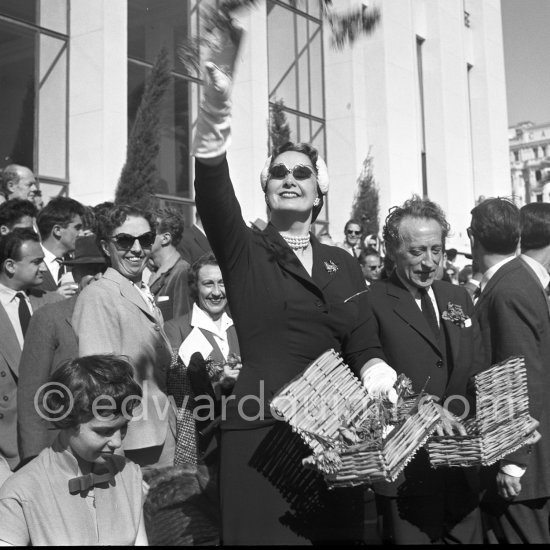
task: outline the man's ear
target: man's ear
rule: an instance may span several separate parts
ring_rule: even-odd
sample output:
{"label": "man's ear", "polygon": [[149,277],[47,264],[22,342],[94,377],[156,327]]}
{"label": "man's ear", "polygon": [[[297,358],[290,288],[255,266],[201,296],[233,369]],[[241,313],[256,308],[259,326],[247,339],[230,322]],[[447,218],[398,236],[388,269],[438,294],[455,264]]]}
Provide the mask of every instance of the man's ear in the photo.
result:
{"label": "man's ear", "polygon": [[4,261],[3,268],[9,276],[13,276],[15,273],[15,265],[16,261],[11,258],[9,258]]}
{"label": "man's ear", "polygon": [[0,235],[6,235],[10,232],[9,228],[5,225],[0,225]]}
{"label": "man's ear", "polygon": [[161,245],[163,246],[167,246],[171,244],[172,244],[172,237],[171,233],[167,232],[166,232],[161,235]]}
{"label": "man's ear", "polygon": [[59,238],[61,238],[61,232],[62,226],[58,224],[55,224],[52,229],[51,233],[54,237]]}

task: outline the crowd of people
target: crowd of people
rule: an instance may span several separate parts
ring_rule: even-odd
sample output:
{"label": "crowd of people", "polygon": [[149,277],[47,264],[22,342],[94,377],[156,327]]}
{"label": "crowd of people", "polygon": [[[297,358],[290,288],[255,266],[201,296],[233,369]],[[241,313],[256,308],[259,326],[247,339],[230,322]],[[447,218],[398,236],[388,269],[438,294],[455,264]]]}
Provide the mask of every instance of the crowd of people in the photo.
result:
{"label": "crowd of people", "polygon": [[[455,266],[456,250],[444,249],[450,227],[440,206],[417,195],[390,210],[381,235],[364,235],[361,223],[353,218],[344,225],[344,241],[333,247],[314,235],[313,226],[329,190],[328,170],[314,146],[289,142],[273,150],[259,177],[270,220],[263,231],[246,225],[232,185],[227,157],[230,133],[232,74],[243,31],[233,26],[221,35],[221,48],[212,53],[193,146],[197,216],[193,227],[185,230],[182,215],[170,209],[142,210],[131,205],[104,203],[90,208],[64,196],[39,205],[35,178],[28,168],[12,165],[2,172],[0,225],[0,545],[154,544],[152,523],[147,524],[148,483],[158,473],[192,467],[207,480],[215,532],[208,542],[224,544],[331,544],[364,542],[365,490],[375,493],[380,542],[392,544],[550,542],[550,453],[547,361],[550,357],[550,309],[547,295],[550,276],[550,204],[534,203],[519,209],[510,200],[492,197],[472,207],[469,234],[473,264],[461,270]],[[438,405],[440,435],[467,435],[462,420],[472,396],[472,377],[513,355],[525,357],[531,421],[529,443],[490,467],[432,468],[427,451],[422,447],[395,481],[378,481],[371,486],[329,490],[322,475],[302,463],[311,452],[289,425],[272,416],[270,398],[331,347],[340,354],[370,395],[394,401],[397,376],[407,375],[415,392],[426,391]],[[199,543],[199,525],[188,522],[188,544]]]}

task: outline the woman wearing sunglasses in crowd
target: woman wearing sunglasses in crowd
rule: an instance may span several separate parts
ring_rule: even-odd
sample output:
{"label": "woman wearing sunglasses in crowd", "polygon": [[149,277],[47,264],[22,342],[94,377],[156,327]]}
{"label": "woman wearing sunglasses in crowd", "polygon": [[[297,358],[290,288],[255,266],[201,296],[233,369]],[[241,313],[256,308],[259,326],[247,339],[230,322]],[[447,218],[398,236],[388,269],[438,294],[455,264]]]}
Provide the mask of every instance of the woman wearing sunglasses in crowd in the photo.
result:
{"label": "woman wearing sunglasses in crowd", "polygon": [[163,322],[162,316],[147,286],[142,280],[142,274],[149,258],[155,237],[154,224],[152,215],[130,206],[115,205],[98,217],[97,243],[112,265],[107,269],[102,278],[85,288],[78,297],[73,316],[73,326],[78,338],[80,356],[102,353],[113,353],[127,356],[135,370],[135,377],[143,391],[143,403],[129,427],[124,446],[126,456],[143,467],[172,466],[175,448],[175,413],[166,394],[167,371],[171,358],[171,347],[162,328]]}
{"label": "woman wearing sunglasses in crowd", "polygon": [[309,230],[321,210],[328,185],[326,166],[311,145],[287,143],[272,153],[261,174],[261,186],[270,214],[270,222],[264,231],[247,228],[231,183],[226,156],[230,127],[230,95],[233,67],[242,31],[232,26],[221,38],[221,53],[212,55],[206,66],[208,73],[193,149],[196,160],[196,203],[208,238],[221,269],[230,308],[238,334],[243,365],[222,422],[221,461],[222,544],[299,544],[360,541],[362,534],[362,491],[354,489],[329,491],[320,475],[302,466],[302,459],[311,453],[285,423],[276,421],[269,409],[269,401],[280,388],[304,371],[309,364],[331,347],[342,354],[346,362],[359,373],[365,362],[365,283],[357,260],[340,248],[321,244]]}

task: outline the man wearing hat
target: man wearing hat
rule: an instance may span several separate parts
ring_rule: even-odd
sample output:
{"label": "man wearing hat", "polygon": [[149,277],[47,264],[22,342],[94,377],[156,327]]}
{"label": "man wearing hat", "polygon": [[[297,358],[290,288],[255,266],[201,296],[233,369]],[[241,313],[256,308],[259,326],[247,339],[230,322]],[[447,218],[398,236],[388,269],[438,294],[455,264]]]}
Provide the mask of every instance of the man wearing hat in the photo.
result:
{"label": "man wearing hat", "polygon": [[105,258],[96,246],[95,235],[79,237],[76,241],[74,259],[63,261],[67,266],[71,266],[74,279],[78,286],[76,294],[70,298],[45,306],[35,313],[31,319],[26,335],[19,368],[19,378],[17,395],[18,407],[18,419],[17,428],[20,459],[24,464],[53,442],[58,430],[53,429],[50,423],[41,417],[35,409],[35,394],[48,380],[51,373],[64,361],[78,356],[78,345],[71,321],[77,297],[81,290],[108,267]]}

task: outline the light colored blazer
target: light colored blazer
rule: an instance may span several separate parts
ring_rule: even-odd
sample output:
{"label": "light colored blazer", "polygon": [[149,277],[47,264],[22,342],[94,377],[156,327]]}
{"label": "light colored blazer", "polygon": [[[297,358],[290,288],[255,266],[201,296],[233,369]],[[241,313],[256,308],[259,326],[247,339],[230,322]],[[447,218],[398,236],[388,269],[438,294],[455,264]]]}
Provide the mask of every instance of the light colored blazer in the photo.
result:
{"label": "light colored blazer", "polygon": [[112,268],[108,268],[102,278],[93,282],[82,291],[77,300],[73,317],[73,328],[77,336],[80,356],[105,353],[111,353],[127,356],[134,368],[134,376],[144,392],[142,407],[136,409],[134,419],[130,422],[123,449],[130,450],[140,449],[163,444],[167,433],[170,403],[166,395],[166,380],[171,357],[171,349],[162,327],[163,323],[162,316],[158,310],[152,314],[142,295],[130,281]]}
{"label": "light colored blazer", "polygon": [[[0,304],[0,455],[4,456],[12,469],[19,463],[19,457],[17,443],[17,387],[19,376],[19,366],[21,355],[21,348],[14,329],[4,308]],[[33,311],[36,312],[42,305],[63,299],[59,293],[49,293],[37,290],[29,291],[29,297]]]}

